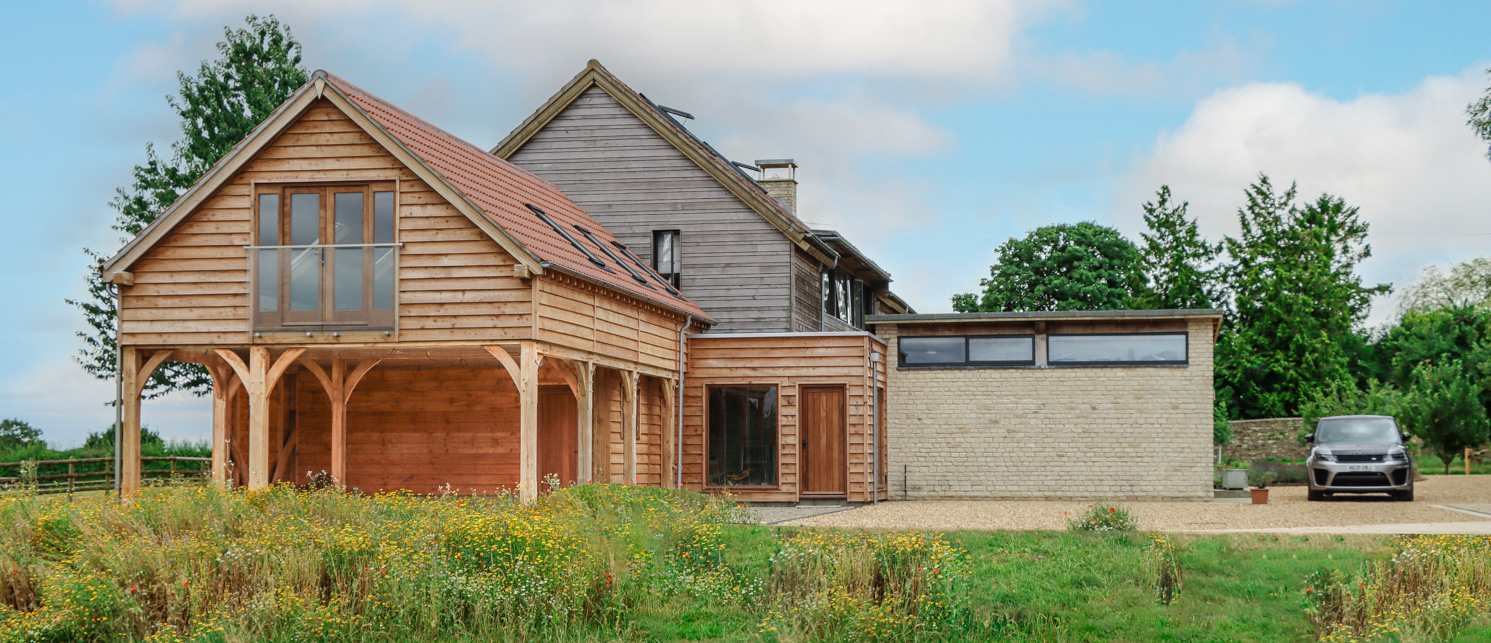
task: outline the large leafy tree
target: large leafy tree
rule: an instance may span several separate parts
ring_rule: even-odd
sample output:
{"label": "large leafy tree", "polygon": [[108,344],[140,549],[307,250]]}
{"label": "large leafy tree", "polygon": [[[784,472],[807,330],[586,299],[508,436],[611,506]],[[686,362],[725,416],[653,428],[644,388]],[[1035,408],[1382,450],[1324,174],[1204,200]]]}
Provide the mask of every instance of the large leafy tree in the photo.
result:
{"label": "large leafy tree", "polygon": [[1143,291],[1144,281],[1139,250],[1114,229],[1089,222],[1041,226],[1023,238],[1011,238],[998,248],[998,262],[991,267],[989,277],[980,281],[982,293],[964,293],[953,296],[953,307],[957,312],[1005,311],[1104,310],[1128,308],[1132,300]]}
{"label": "large leafy tree", "polygon": [[1274,417],[1298,414],[1301,405],[1330,383],[1354,381],[1348,351],[1358,324],[1365,319],[1372,296],[1389,291],[1389,285],[1364,285],[1355,271],[1359,263],[1370,256],[1366,223],[1341,199],[1326,194],[1303,206],[1295,205],[1296,187],[1278,193],[1265,175],[1246,190],[1247,204],[1239,210],[1240,236],[1224,238],[1224,245],[1231,260],[1227,276],[1235,306],[1217,348],[1217,385],[1238,417]]}
{"label": "large leafy tree", "polygon": [[[1465,369],[1466,378],[1491,380],[1491,310],[1473,307],[1462,307],[1425,310],[1411,310],[1404,314],[1399,323],[1380,338],[1373,346],[1375,357],[1372,375],[1405,390],[1411,385],[1414,367],[1424,363],[1460,363]],[[1483,405],[1491,415],[1491,388],[1480,393]]]}
{"label": "large leafy tree", "polygon": [[1222,246],[1208,242],[1199,232],[1196,220],[1187,216],[1188,202],[1175,203],[1167,184],[1158,189],[1155,201],[1143,204],[1147,232],[1141,233],[1143,243],[1139,245],[1142,269],[1149,286],[1136,302],[1139,307],[1154,309],[1191,309],[1212,308],[1220,302],[1215,263]]}
{"label": "large leafy tree", "polygon": [[9,450],[42,442],[42,432],[24,421],[17,419],[0,420],[0,450]]}
{"label": "large leafy tree", "polygon": [[[1479,137],[1491,144],[1491,87],[1488,87],[1485,95],[1468,106],[1467,111],[1469,116],[1468,123]],[[1487,156],[1491,160],[1491,145],[1488,145]],[[1487,73],[1491,76],[1491,68],[1487,68]]]}
{"label": "large leafy tree", "polygon": [[1422,271],[1418,282],[1404,289],[1400,301],[1400,309],[1404,311],[1482,306],[1491,307],[1491,256],[1466,261],[1452,266],[1447,275],[1436,266],[1429,266]]}
{"label": "large leafy tree", "polygon": [[[224,28],[225,39],[217,45],[219,59],[202,62],[194,76],[178,73],[179,93],[167,101],[180,118],[183,137],[171,146],[171,158],[162,158],[151,143],[146,146],[146,162],[133,168],[131,185],[119,189],[109,205],[118,212],[113,228],[126,235],[121,243],[139,233],[310,77],[301,63],[301,47],[288,28],[273,17],[262,18],[250,15],[244,28]],[[115,327],[117,312],[108,285],[102,281],[97,268],[109,255],[85,248],[88,259],[88,296],[67,302],[81,309],[90,329],[79,334],[84,344],[77,358],[86,371],[102,380],[114,377],[117,370]],[[168,362],[157,370],[144,390],[151,398],[177,389],[202,394],[210,385],[210,379],[198,365]]]}

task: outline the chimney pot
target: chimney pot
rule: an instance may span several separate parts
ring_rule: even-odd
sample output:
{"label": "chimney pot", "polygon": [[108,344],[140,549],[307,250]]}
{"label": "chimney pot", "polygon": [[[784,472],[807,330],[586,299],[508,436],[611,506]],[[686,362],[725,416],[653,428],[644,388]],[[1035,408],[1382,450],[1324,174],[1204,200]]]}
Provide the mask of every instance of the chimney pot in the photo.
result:
{"label": "chimney pot", "polygon": [[755,165],[762,169],[762,178],[758,182],[766,191],[769,195],[785,205],[796,214],[797,206],[797,182],[795,178],[795,171],[797,167],[793,159],[761,159],[755,161]]}

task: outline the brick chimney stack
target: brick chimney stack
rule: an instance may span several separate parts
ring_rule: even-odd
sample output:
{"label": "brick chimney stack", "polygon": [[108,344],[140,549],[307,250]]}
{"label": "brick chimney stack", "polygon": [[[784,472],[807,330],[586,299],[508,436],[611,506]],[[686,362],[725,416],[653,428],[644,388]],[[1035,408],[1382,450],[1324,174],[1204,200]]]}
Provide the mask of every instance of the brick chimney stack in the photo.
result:
{"label": "brick chimney stack", "polygon": [[795,171],[797,167],[793,159],[764,159],[755,161],[755,165],[761,169],[763,177],[758,182],[768,194],[782,203],[795,213],[797,209],[797,190],[798,184],[795,178]]}

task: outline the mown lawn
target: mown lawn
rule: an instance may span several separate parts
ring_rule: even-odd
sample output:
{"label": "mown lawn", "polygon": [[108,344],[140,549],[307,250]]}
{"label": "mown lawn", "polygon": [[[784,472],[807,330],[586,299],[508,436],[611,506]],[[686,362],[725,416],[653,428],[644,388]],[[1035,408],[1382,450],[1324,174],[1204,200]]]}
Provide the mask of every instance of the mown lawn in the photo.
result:
{"label": "mown lawn", "polygon": [[[1380,566],[1406,551],[1404,541],[1365,537],[1241,535],[1177,536],[1182,593],[1167,606],[1157,600],[1154,544],[1143,532],[955,532],[943,534],[839,532],[743,525],[741,508],[689,493],[597,485],[550,494],[531,506],[505,498],[372,496],[279,488],[261,494],[185,488],[152,489],[125,506],[106,498],[0,497],[0,642],[13,641],[619,641],[872,641],[1310,641],[1316,633],[1310,614],[1334,613],[1366,623],[1374,610],[1400,610],[1399,569]],[[1429,621],[1455,624],[1440,636],[1395,632],[1383,640],[1491,641],[1486,602],[1491,586],[1491,541],[1424,541],[1410,558],[1449,561],[1417,572],[1414,597],[1448,596]],[[1449,580],[1432,587],[1422,581],[1437,574]]]}

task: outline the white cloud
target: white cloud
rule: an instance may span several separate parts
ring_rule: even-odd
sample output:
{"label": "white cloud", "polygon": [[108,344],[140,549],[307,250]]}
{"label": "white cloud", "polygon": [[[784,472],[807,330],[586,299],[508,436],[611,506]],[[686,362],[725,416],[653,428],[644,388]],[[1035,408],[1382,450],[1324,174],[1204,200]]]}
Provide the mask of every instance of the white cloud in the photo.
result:
{"label": "white cloud", "polygon": [[[1465,124],[1464,107],[1484,89],[1479,65],[1456,77],[1430,77],[1402,94],[1368,94],[1344,101],[1308,92],[1297,84],[1250,84],[1219,91],[1198,102],[1190,118],[1174,131],[1161,134],[1145,158],[1138,159],[1120,200],[1118,220],[1130,231],[1139,228],[1139,207],[1162,184],[1168,184],[1179,198],[1189,200],[1204,232],[1213,238],[1236,232],[1236,211],[1243,201],[1243,191],[1262,171],[1283,188],[1297,180],[1303,200],[1324,192],[1343,197],[1369,224],[1374,255],[1361,270],[1368,280],[1409,284],[1422,266],[1489,254],[1491,226],[1491,164],[1484,158],[1484,148]],[[1388,301],[1374,307],[1373,321],[1382,321],[1392,308]]]}

